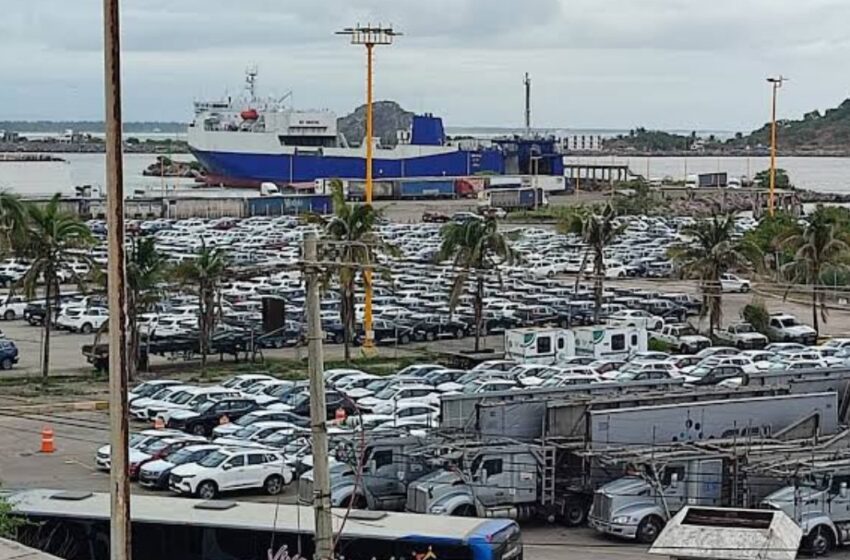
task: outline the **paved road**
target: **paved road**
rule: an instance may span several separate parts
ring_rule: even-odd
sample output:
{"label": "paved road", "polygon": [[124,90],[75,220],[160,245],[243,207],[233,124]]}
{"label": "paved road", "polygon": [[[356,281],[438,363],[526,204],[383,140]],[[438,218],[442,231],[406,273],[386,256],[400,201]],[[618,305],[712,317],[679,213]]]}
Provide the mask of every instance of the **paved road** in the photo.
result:
{"label": "paved road", "polygon": [[[47,414],[24,417],[0,416],[0,482],[5,489],[41,488],[74,489],[109,492],[108,473],[97,470],[94,464],[94,456],[97,448],[105,443],[107,436],[107,414],[98,412],[72,413]],[[642,560],[649,557],[641,546],[602,538],[588,528],[570,529],[546,525],[524,527],[523,532],[528,560],[597,560],[601,553],[606,557],[628,560]],[[55,430],[56,452],[52,454],[39,454],[40,430],[48,422]],[[272,501],[270,497],[239,494],[235,499],[253,501]],[[294,503],[295,487],[290,487],[284,496],[283,503]],[[133,492],[139,494],[152,494],[134,483]],[[137,424],[133,427],[137,429],[145,426]]]}

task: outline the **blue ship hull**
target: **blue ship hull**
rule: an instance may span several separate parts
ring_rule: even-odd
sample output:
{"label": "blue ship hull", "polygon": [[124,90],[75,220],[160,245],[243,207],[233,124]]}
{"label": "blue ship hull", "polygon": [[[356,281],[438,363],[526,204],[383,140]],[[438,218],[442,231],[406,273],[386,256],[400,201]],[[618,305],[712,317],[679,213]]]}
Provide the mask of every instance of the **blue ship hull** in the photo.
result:
{"label": "blue ship hull", "polygon": [[[317,179],[339,178],[348,179],[362,179],[365,175],[365,159],[361,157],[343,157],[303,154],[259,154],[193,150],[193,154],[208,172],[208,183],[232,186],[256,186],[263,182],[274,182],[279,184],[311,182]],[[464,151],[460,150],[443,154],[397,159],[383,159],[377,156],[373,161],[373,175],[376,179],[390,179],[445,176],[452,177],[473,175],[481,173],[503,174],[505,170],[504,158],[500,150]]]}

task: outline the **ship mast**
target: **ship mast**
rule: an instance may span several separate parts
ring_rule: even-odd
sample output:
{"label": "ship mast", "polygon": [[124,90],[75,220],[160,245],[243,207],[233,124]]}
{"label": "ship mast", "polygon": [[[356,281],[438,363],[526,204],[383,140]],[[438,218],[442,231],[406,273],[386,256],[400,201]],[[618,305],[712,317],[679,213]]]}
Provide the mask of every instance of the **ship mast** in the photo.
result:
{"label": "ship mast", "polygon": [[258,70],[256,66],[251,66],[246,69],[246,89],[248,93],[250,102],[256,101],[256,85],[258,73]]}

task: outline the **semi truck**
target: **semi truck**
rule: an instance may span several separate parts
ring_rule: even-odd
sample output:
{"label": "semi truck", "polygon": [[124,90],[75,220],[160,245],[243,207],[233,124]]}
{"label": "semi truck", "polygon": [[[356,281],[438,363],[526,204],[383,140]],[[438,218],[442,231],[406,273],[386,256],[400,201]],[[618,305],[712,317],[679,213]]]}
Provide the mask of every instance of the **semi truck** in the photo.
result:
{"label": "semi truck", "polygon": [[530,187],[522,187],[520,188],[504,188],[492,189],[484,191],[480,194],[479,205],[483,207],[497,208],[501,208],[508,211],[515,210],[528,210],[548,206],[549,203],[548,196],[543,189]]}

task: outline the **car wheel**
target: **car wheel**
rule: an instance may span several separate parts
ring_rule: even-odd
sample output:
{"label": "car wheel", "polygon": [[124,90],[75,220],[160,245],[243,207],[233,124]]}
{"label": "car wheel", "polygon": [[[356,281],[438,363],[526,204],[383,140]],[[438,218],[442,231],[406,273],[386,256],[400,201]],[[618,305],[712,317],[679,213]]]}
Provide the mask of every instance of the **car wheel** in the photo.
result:
{"label": "car wheel", "polygon": [[201,499],[207,500],[211,500],[215,498],[218,493],[218,489],[216,483],[212,481],[204,481],[198,485],[196,492],[197,497]]}
{"label": "car wheel", "polygon": [[459,339],[464,337],[465,335],[463,329],[458,329],[455,333],[455,338]]}
{"label": "car wheel", "polygon": [[828,554],[834,547],[833,537],[830,529],[822,525],[814,529],[804,541],[804,548],[810,552],[813,556],[822,556]]}
{"label": "car wheel", "polygon": [[636,538],[641,544],[651,544],[656,540],[663,527],[661,519],[656,516],[649,516],[641,521],[637,529]]}
{"label": "car wheel", "polygon": [[746,293],[750,291],[750,287],[748,284],[744,284],[743,286],[742,284],[741,291],[742,293]]}
{"label": "car wheel", "polygon": [[274,342],[274,347],[279,349],[284,347],[284,341],[281,337],[281,339],[276,339]]}
{"label": "car wheel", "polygon": [[206,430],[203,424],[197,424],[192,427],[191,431],[194,435],[201,436],[206,436]]}
{"label": "car wheel", "polygon": [[410,342],[410,336],[407,334],[405,334],[400,337],[400,343],[403,345],[409,344]]}
{"label": "car wheel", "polygon": [[15,318],[15,314],[14,310],[7,310],[4,314],[4,319],[8,321],[8,320],[12,320]]}
{"label": "car wheel", "polygon": [[90,334],[92,331],[92,325],[88,323],[84,323],[80,328],[80,332],[84,334]]}
{"label": "car wheel", "polygon": [[434,341],[436,337],[434,333],[429,331],[430,332],[427,332],[425,337],[427,341],[432,342],[430,341]]}
{"label": "car wheel", "polygon": [[344,341],[344,336],[341,334],[335,334],[333,338],[334,343],[337,344],[342,344]]}
{"label": "car wheel", "polygon": [[12,359],[7,357],[3,359],[0,363],[0,369],[9,370],[7,369],[12,369],[13,365],[13,363]]}
{"label": "car wheel", "polygon": [[272,495],[276,495],[280,494],[283,490],[284,486],[284,482],[283,478],[279,475],[272,475],[266,479],[264,485],[264,489],[267,494]]}

